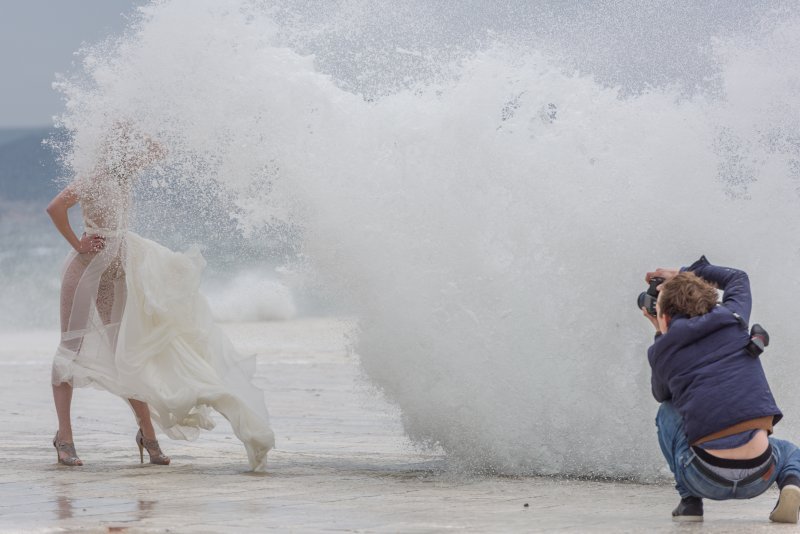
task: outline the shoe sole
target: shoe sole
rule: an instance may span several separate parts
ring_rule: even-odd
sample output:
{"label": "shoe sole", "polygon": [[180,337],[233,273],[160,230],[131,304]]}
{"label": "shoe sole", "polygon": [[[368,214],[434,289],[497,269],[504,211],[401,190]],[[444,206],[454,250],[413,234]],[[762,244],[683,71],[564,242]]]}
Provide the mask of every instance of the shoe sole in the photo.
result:
{"label": "shoe sole", "polygon": [[675,522],[703,522],[703,516],[673,516],[672,519]]}
{"label": "shoe sole", "polygon": [[773,522],[797,524],[800,514],[800,487],[793,485],[788,485],[781,489],[778,501],[774,509],[768,518]]}

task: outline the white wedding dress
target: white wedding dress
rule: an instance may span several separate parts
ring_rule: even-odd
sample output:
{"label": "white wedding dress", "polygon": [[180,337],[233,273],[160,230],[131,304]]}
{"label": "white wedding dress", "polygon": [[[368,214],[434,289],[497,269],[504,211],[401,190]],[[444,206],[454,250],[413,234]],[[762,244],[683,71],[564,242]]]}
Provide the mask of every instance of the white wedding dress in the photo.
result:
{"label": "white wedding dress", "polygon": [[102,176],[77,181],[71,186],[80,199],[86,233],[105,236],[105,246],[101,252],[82,254],[72,251],[67,258],[63,269],[61,303],[62,338],[53,362],[51,382],[55,385],[66,382],[76,387],[91,385],[105,389],[123,398],[141,400],[149,405],[153,419],[168,436],[177,439],[196,439],[200,429],[214,428],[209,409],[214,409],[226,418],[245,447],[253,471],[265,471],[267,453],[274,445],[274,436],[269,424],[262,391],[252,384],[256,357],[244,358],[236,352],[225,335],[213,322],[206,300],[198,290],[205,261],[197,250],[177,253],[127,230],[131,195],[129,179]]}

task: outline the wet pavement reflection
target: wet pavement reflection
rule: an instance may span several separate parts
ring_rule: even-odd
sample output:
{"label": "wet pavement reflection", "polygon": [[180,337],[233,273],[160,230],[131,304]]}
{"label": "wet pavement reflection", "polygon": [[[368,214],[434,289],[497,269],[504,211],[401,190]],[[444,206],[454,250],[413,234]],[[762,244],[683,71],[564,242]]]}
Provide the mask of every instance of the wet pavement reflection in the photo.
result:
{"label": "wet pavement reflection", "polygon": [[92,515],[101,508],[105,513],[113,514],[117,522],[139,522],[151,517],[151,512],[155,511],[158,503],[151,500],[141,500],[129,501],[118,499],[75,499],[61,495],[55,497],[55,518],[59,520],[65,520]]}

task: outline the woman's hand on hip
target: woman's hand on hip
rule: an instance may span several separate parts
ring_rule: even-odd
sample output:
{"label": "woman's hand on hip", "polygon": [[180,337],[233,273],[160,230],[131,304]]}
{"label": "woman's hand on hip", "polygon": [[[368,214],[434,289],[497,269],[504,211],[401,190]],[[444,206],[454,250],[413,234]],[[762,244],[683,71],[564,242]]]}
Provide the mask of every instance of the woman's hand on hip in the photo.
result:
{"label": "woman's hand on hip", "polygon": [[79,245],[76,249],[78,253],[83,254],[93,252],[98,252],[104,248],[105,242],[105,237],[98,235],[89,235],[84,232],[81,238],[80,237]]}

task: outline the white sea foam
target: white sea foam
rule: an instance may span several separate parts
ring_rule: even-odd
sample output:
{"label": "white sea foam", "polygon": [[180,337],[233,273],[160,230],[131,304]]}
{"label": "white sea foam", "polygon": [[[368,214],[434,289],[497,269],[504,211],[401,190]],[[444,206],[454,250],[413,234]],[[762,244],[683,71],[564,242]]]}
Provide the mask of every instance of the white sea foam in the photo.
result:
{"label": "white sea foam", "polygon": [[277,281],[269,279],[258,273],[244,272],[235,276],[232,280],[211,284],[206,290],[214,318],[219,321],[226,322],[242,322],[284,320],[293,318],[296,313],[296,308],[292,294],[289,288]]}
{"label": "white sea foam", "polygon": [[[74,146],[67,156],[77,170],[88,163],[100,133],[117,115],[134,119],[137,127],[157,135],[171,153],[160,172],[186,187],[217,191],[246,235],[279,234],[298,246],[294,268],[303,267],[316,284],[358,312],[361,329],[356,348],[368,377],[402,410],[406,431],[416,441],[440,444],[460,466],[506,472],[650,478],[664,465],[656,444],[645,350],[652,332],[634,305],[646,269],[690,263],[704,252],[713,261],[750,270],[756,298],[756,318],[772,329],[774,346],[764,357],[779,402],[789,414],[800,410],[794,353],[800,336],[789,322],[797,293],[798,225],[800,24],[795,13],[744,38],[718,39],[709,73],[718,92],[687,93],[686,87],[663,85],[632,94],[575,71],[552,54],[499,41],[441,66],[441,76],[431,75],[430,53],[420,78],[397,84],[396,77],[367,99],[346,90],[347,81],[317,70],[314,60],[283,45],[293,42],[291,22],[278,25],[253,3],[171,1],[151,4],[121,42],[85,51],[82,71],[60,84],[68,103],[62,123],[73,131]],[[350,20],[348,59],[370,50]],[[789,417],[780,427],[800,438],[800,426]]]}

